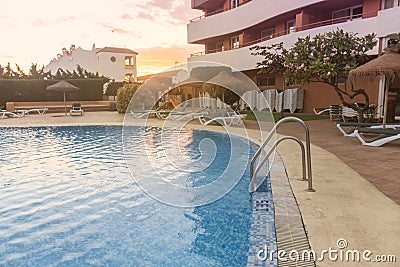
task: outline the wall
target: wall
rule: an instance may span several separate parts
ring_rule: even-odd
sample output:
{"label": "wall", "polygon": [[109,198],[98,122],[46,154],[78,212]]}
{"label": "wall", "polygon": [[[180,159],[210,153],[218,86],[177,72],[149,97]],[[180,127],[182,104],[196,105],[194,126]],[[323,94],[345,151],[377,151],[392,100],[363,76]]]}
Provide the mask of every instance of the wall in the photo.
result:
{"label": "wall", "polygon": [[[132,54],[105,52],[97,53],[98,63],[98,69],[100,73],[106,76],[114,79],[117,81],[124,81],[126,74],[132,74],[136,77],[137,68],[136,59],[136,55]],[[129,69],[125,68],[125,56],[133,56],[134,60],[134,64],[135,68],[133,69]],[[111,57],[115,57],[117,61],[113,62],[111,61]]]}
{"label": "wall", "polygon": [[[363,7],[363,13],[365,13],[376,12],[380,10],[382,1],[380,0],[364,0]],[[374,14],[369,14],[371,15],[364,15],[363,18],[366,18],[374,16]]]}
{"label": "wall", "polygon": [[[328,107],[332,104],[341,104],[340,100],[334,89],[328,85],[323,84],[319,83],[311,83],[307,85],[301,86],[305,90],[304,101],[304,113],[313,113],[313,108],[316,107],[320,108],[323,107]],[[370,103],[377,104],[378,102],[379,87],[379,83],[378,79],[372,79],[369,84],[362,84],[354,88],[361,88],[365,89],[369,97]],[[345,98],[348,102],[352,103],[356,102],[365,103],[365,100],[363,96],[358,96],[353,99]],[[348,90],[350,90],[350,85],[348,85]]]}
{"label": "wall", "polygon": [[379,11],[378,16],[377,29],[376,34],[377,32],[378,37],[383,37],[393,33],[397,33],[400,32],[400,6],[388,9]]}
{"label": "wall", "polygon": [[[345,31],[358,33],[359,37],[373,32],[377,32],[378,22],[377,24],[378,18],[376,17],[360,20],[355,20],[333,25],[325,26],[303,31],[292,33],[262,42],[258,43],[258,45],[269,45],[283,42],[286,47],[291,47],[296,42],[299,37],[303,37],[309,35],[312,37],[319,33],[327,32],[335,30],[339,27]],[[203,55],[194,57],[188,58],[188,62],[203,61],[216,62],[230,66],[241,71],[253,69],[256,67],[256,63],[262,60],[262,57],[251,56],[249,47],[244,47],[242,48],[216,53]],[[378,47],[375,47],[370,54],[378,54]],[[394,24],[386,20],[387,19],[392,19],[391,15],[386,17],[382,22],[385,21],[389,24]],[[282,24],[277,26],[277,33],[284,25]],[[395,26],[399,27],[397,24]]]}

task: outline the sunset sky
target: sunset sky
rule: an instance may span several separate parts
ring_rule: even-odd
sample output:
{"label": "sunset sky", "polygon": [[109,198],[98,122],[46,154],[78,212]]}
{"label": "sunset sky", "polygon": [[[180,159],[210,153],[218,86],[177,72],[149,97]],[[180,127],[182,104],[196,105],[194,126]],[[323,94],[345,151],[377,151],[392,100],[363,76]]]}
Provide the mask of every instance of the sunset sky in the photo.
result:
{"label": "sunset sky", "polygon": [[72,43],[77,47],[89,50],[94,43],[98,47],[112,46],[129,48],[139,53],[138,58],[138,74],[142,75],[159,72],[167,67],[173,66],[176,62],[185,63],[190,53],[201,51],[204,47],[197,45],[188,45],[186,38],[186,25],[190,19],[199,16],[203,12],[190,9],[190,0],[85,0],[71,0],[65,1],[43,0],[32,1],[20,0],[1,0],[0,19],[0,32],[2,37],[0,43],[0,64],[4,67],[9,61],[15,70],[15,62],[27,72],[31,64],[47,65],[65,46],[68,50]]}

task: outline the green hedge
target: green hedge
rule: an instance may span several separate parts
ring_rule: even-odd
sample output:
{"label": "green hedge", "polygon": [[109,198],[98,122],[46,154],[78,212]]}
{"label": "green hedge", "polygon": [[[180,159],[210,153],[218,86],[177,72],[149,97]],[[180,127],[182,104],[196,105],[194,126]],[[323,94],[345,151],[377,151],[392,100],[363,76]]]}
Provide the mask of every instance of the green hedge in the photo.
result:
{"label": "green hedge", "polygon": [[[63,101],[63,96],[62,92],[57,92],[46,90],[46,87],[55,83],[59,82],[59,80],[34,80],[12,79],[0,79],[0,106],[5,106],[6,102],[34,102],[59,101]],[[102,100],[103,84],[108,80],[105,78],[96,78],[92,79],[71,79],[65,80],[81,89],[74,92],[67,92],[67,101],[98,101]]]}

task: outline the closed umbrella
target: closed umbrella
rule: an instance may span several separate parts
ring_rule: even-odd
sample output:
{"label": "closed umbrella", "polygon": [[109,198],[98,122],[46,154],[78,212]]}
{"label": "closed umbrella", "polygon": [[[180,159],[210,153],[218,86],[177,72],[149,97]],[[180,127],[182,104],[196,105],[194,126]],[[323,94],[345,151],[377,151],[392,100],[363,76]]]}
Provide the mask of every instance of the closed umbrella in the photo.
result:
{"label": "closed umbrella", "polygon": [[66,92],[76,91],[80,89],[79,88],[65,81],[61,81],[57,83],[46,87],[47,90],[63,92],[64,98],[64,106],[65,116],[67,116],[66,105]]}

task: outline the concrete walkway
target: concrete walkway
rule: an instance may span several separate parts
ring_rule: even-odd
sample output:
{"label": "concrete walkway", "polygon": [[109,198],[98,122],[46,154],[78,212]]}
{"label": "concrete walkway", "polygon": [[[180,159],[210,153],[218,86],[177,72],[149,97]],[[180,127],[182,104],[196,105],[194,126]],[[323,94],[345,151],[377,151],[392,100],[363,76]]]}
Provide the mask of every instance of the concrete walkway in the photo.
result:
{"label": "concrete walkway", "polygon": [[[322,250],[338,249],[336,242],[340,239],[345,239],[348,247],[339,251],[354,250],[362,251],[367,250],[372,251],[371,259],[375,259],[375,255],[397,255],[397,263],[382,263],[350,262],[338,260],[330,260],[327,254],[324,260],[316,262],[318,266],[400,266],[400,205],[396,204],[399,188],[393,189],[399,181],[400,174],[396,152],[400,152],[400,146],[395,144],[378,148],[369,148],[363,147],[354,139],[349,139],[339,135],[331,121],[316,121],[307,123],[311,129],[312,153],[314,186],[317,191],[313,193],[306,192],[306,183],[297,179],[301,177],[300,153],[298,147],[294,146],[292,142],[283,142],[279,148],[279,152],[284,162],[291,186],[300,209],[312,249],[316,251],[318,258]],[[121,124],[124,116],[111,112],[93,112],[81,117],[54,117],[54,114],[38,115],[31,115],[24,118],[0,120],[0,126],[33,125],[95,124],[116,125]],[[281,127],[278,132],[300,136],[301,128],[296,124],[290,123]],[[259,139],[259,132],[249,130],[252,139]],[[380,182],[374,182],[382,179],[387,182],[379,187]],[[377,189],[387,189],[385,195]],[[250,121],[247,125],[252,129]],[[195,128],[202,127],[196,124]]]}
{"label": "concrete walkway", "polygon": [[[366,179],[387,196],[400,205],[400,166],[399,162],[400,156],[400,140],[388,143],[381,147],[374,147],[362,146],[360,142],[357,138],[345,137],[339,132],[334,123],[329,120],[307,121],[310,130],[311,140],[313,144],[322,148],[332,153]],[[287,123],[278,129],[278,133],[299,136],[304,139],[304,135],[300,126],[294,123]]]}

